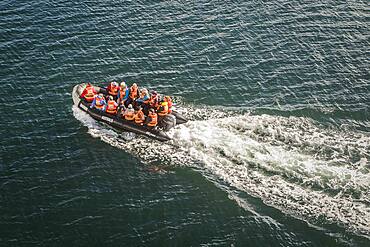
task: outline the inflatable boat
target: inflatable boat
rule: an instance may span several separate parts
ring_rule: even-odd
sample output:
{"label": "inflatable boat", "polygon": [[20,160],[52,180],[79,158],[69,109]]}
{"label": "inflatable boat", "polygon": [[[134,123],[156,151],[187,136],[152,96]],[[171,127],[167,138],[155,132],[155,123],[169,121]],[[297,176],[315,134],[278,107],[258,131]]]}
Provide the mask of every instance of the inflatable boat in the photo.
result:
{"label": "inflatable boat", "polygon": [[[166,132],[174,127],[179,124],[186,123],[187,119],[178,112],[174,110],[169,114],[162,118],[159,117],[158,124],[155,128],[139,125],[131,121],[126,120],[121,117],[122,116],[109,114],[94,108],[90,108],[91,103],[88,102],[80,97],[86,85],[85,83],[76,85],[73,89],[72,94],[74,105],[91,116],[91,117],[100,122],[106,123],[116,129],[127,132],[131,132],[151,138],[156,140],[163,141],[168,141],[172,139]],[[106,96],[107,92],[105,88],[94,86],[97,93],[102,93]]]}

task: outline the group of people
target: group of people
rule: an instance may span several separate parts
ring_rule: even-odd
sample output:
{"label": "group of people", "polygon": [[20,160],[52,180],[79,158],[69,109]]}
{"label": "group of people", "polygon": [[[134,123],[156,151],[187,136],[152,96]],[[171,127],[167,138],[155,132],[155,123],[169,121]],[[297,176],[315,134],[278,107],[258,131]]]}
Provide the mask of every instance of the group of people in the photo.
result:
{"label": "group of people", "polygon": [[106,96],[102,93],[97,93],[94,87],[89,83],[87,84],[80,97],[84,99],[91,104],[90,108],[95,108],[97,109],[113,115],[118,115],[127,120],[132,121],[139,125],[145,125],[151,127],[157,126],[158,122],[158,117],[163,117],[172,112],[172,99],[168,96],[161,97],[156,91],[152,91],[150,94],[146,88],[139,89],[137,84],[135,82],[129,88],[125,82],[121,82],[119,86],[117,82],[111,82],[106,88]]}

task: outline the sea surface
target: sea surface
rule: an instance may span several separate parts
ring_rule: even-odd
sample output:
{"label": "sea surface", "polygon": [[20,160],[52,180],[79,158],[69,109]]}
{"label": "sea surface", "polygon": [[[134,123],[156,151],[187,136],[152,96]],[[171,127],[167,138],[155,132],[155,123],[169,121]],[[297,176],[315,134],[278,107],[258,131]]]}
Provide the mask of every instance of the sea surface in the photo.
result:
{"label": "sea surface", "polygon": [[[370,4],[363,0],[270,0],[200,1],[46,0],[1,0],[0,9],[0,246],[301,246],[370,246]],[[74,85],[85,81],[104,86],[110,81],[124,81],[174,96],[179,111],[190,119],[189,123],[177,127],[169,133],[174,141],[163,143],[119,132],[97,122],[73,106],[71,94]]]}

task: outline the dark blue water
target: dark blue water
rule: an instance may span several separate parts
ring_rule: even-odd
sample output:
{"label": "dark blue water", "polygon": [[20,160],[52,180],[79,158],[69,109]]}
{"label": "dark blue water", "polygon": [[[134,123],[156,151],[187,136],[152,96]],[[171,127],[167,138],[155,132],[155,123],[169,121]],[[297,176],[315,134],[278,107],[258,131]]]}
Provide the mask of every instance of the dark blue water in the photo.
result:
{"label": "dark blue water", "polygon": [[[0,143],[0,246],[307,246],[368,246],[370,242],[370,60],[369,6],[367,1],[160,1],[77,1],[4,0],[0,4],[0,100],[1,104]],[[71,90],[75,84],[88,81],[103,85],[112,80],[132,82],[175,96],[181,110],[192,121],[172,131],[173,141],[163,144],[142,138],[126,141],[120,133],[98,123],[72,106]]]}

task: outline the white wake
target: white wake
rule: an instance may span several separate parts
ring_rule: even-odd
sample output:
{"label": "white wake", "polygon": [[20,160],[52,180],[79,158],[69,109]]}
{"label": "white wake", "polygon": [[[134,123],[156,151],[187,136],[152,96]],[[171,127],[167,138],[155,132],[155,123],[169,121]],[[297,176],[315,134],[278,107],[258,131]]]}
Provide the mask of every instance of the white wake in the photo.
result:
{"label": "white wake", "polygon": [[97,137],[110,144],[136,155],[146,163],[159,162],[172,165],[195,166],[210,174],[217,180],[222,180],[230,186],[246,192],[262,199],[265,203],[297,217],[303,218],[311,222],[321,221],[334,222],[341,225],[354,232],[366,235],[370,234],[370,135],[356,131],[335,129],[321,126],[309,119],[294,117],[282,117],[266,115],[255,116],[244,114],[233,116],[216,110],[204,109],[192,109],[193,114],[187,114],[193,120],[172,130],[173,141],[165,144],[142,138],[136,138],[129,141],[122,139],[120,134],[99,124],[86,114],[74,108],[75,117],[88,127],[88,131],[92,136]]}

